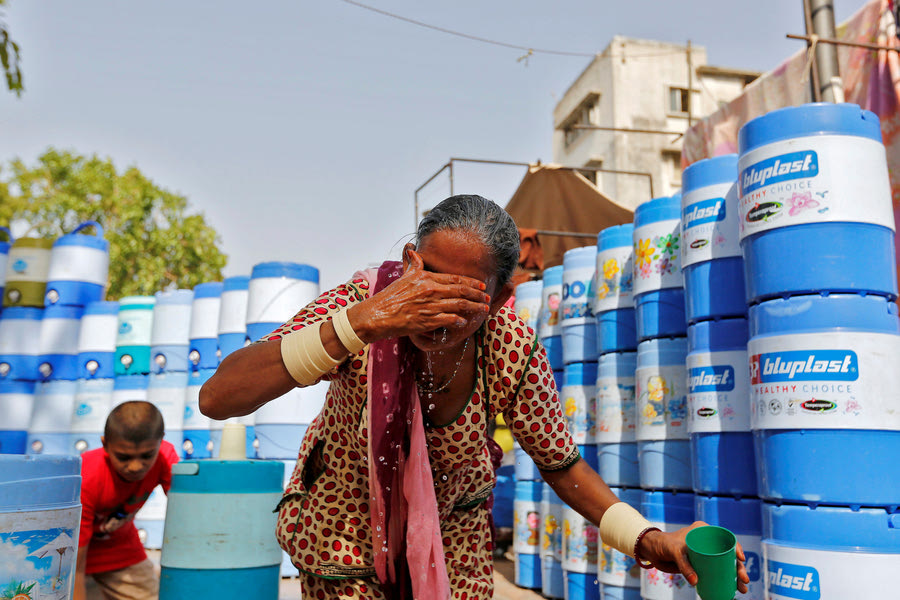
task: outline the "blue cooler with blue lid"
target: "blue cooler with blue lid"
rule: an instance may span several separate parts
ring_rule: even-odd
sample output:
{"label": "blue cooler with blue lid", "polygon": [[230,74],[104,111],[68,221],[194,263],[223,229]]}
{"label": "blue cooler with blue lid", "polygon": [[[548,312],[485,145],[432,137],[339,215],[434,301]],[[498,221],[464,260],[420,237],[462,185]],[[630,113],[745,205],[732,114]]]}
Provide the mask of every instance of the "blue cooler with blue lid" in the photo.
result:
{"label": "blue cooler with blue lid", "polygon": [[565,366],[563,383],[560,393],[560,400],[570,433],[576,444],[595,444],[597,428],[596,417],[596,400],[597,362],[591,362],[587,363],[580,362],[569,364]]}
{"label": "blue cooler with blue lid", "polygon": [[639,487],[640,483],[638,462],[637,443],[635,435],[636,416],[635,401],[635,384],[636,352],[614,352],[601,355],[598,363],[597,388],[597,422],[598,472],[609,486]]}
{"label": "blue cooler with blue lid", "polygon": [[218,328],[218,352],[220,361],[236,350],[243,347],[247,341],[246,326],[246,315],[248,299],[249,276],[232,276],[224,279],[220,305]]}
{"label": "blue cooler with blue lid", "polygon": [[687,428],[687,380],[685,363],[687,352],[687,338],[682,338],[644,340],[638,346],[635,376],[636,436],[638,443],[638,453],[641,487],[648,489],[665,490],[693,490],[690,450],[690,440]]}
{"label": "blue cooler with blue lid", "polygon": [[596,275],[594,291],[594,313],[634,308],[633,293],[634,275],[633,270],[633,237],[634,225],[630,223],[606,228],[597,235]]}
{"label": "blue cooler with blue lid", "polygon": [[79,378],[78,353],[78,344],[80,335],[81,319],[85,309],[80,306],[75,306],[56,304],[47,307],[44,311],[43,318],[41,322],[40,355],[38,359],[38,369],[42,379],[60,379],[73,380]]}
{"label": "blue cooler with blue lid", "polygon": [[77,377],[87,379],[105,379],[115,377],[115,356],[119,303],[114,301],[99,301],[90,303],[86,306],[82,317],[78,340]]}
{"label": "blue cooler with blue lid", "polygon": [[897,391],[900,387],[900,372],[895,365],[900,352],[900,325],[895,304],[882,295],[831,294],[826,296],[811,295],[772,300],[750,307],[750,340],[748,346],[752,405],[751,426],[754,432],[759,478],[759,495],[766,499],[814,504],[843,504],[877,506],[897,505],[900,493],[900,414],[896,409]]}
{"label": "blue cooler with blue lid", "polygon": [[794,600],[798,599],[843,600],[851,598],[876,598],[890,596],[894,577],[900,568],[900,514],[895,509],[822,506],[813,509],[807,506],[765,503],[762,510],[762,545],[766,568],[767,598],[774,600]]}
{"label": "blue cooler with blue lid", "polygon": [[188,377],[185,398],[183,426],[183,442],[182,447],[185,458],[192,459],[211,458],[212,445],[210,433],[210,427],[211,419],[200,412],[199,403],[199,396],[202,385],[215,373],[215,369],[201,369],[196,371],[192,371]]}
{"label": "blue cooler with blue lid", "polygon": [[741,221],[741,244],[745,261],[747,300],[753,303],[780,296],[826,291],[875,293],[897,298],[897,281],[894,242],[895,230],[890,181],[878,116],[853,104],[819,103],[776,110],[746,123],[739,132],[739,190]]}
{"label": "blue cooler with blue lid", "polygon": [[757,496],[757,484],[753,438],[750,427],[749,373],[747,356],[748,322],[743,318],[730,318],[696,323],[688,327],[688,353],[686,361],[688,380],[688,430],[690,434],[694,490],[699,493],[744,496]]}
{"label": "blue cooler with blue lid", "polygon": [[561,307],[563,292],[563,266],[559,265],[543,270],[542,304],[539,322],[538,337],[545,349],[551,367],[554,371],[563,369],[564,365],[563,355],[561,321],[562,314]]}
{"label": "blue cooler with blue lid", "polygon": [[564,254],[563,265],[563,293],[561,319],[563,358],[565,364],[596,361],[598,353],[597,344],[596,322],[593,314],[594,296],[594,282],[597,252],[596,245],[570,249]]}
{"label": "blue cooler with blue lid", "polygon": [[766,580],[763,576],[762,545],[762,502],[757,498],[738,498],[697,495],[695,500],[696,520],[728,529],[734,533],[744,552],[746,569],[750,580],[747,593],[740,597],[749,600],[764,600]]}
{"label": "blue cooler with blue lid", "polygon": [[701,320],[726,317],[738,317],[746,315],[746,300],[743,263],[739,237],[739,217],[737,191],[737,154],[730,154],[696,162],[685,169],[682,178],[683,187],[681,224],[682,232],[681,263],[684,276],[686,314],[689,324]]}
{"label": "blue cooler with blue lid", "polygon": [[[87,221],[77,226],[71,233],[62,236],[55,241],[51,250],[45,297],[45,306],[62,305],[85,306],[89,303],[103,300],[108,279],[109,255],[109,243],[103,236],[103,229],[97,221]],[[95,232],[93,236],[81,233],[85,228],[93,227]]]}
{"label": "blue cooler with blue lid", "polygon": [[633,236],[634,250],[634,276],[633,293],[636,312],[637,336],[639,341],[663,337],[686,336],[686,322],[683,277],[681,271],[681,200],[680,195],[670,197],[660,197],[639,205],[635,211]]}
{"label": "blue cooler with blue lid", "polygon": [[41,322],[43,315],[44,309],[29,307],[7,307],[0,315],[0,380],[35,381],[41,378],[38,369],[39,362]]}
{"label": "blue cooler with blue lid", "polygon": [[169,291],[156,293],[151,334],[151,373],[156,374],[175,371],[187,371],[189,366],[189,337],[193,299],[193,291],[185,288]]}
{"label": "blue cooler with blue lid", "polygon": [[207,282],[196,285],[193,289],[193,300],[191,310],[189,336],[189,350],[188,355],[189,365],[192,370],[209,369],[214,369],[219,365],[218,344],[218,331],[219,317],[223,287],[223,282]]}
{"label": "blue cooler with blue lid", "polygon": [[521,587],[532,588],[541,588],[541,565],[540,542],[541,535],[540,506],[543,481],[516,481],[515,486],[514,509],[513,550],[515,554],[515,583]]}
{"label": "blue cooler with blue lid", "polygon": [[598,343],[598,353],[602,355],[611,352],[619,352],[636,351],[638,342],[637,335],[636,310],[632,308],[623,308],[603,312],[596,315]]}

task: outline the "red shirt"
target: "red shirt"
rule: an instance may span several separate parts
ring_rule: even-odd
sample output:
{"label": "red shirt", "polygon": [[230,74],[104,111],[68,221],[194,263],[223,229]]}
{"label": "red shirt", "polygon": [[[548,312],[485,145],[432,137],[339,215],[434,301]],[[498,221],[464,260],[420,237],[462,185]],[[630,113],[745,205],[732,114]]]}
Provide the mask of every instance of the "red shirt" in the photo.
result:
{"label": "red shirt", "polygon": [[112,469],[105,449],[100,448],[82,453],[82,482],[81,495],[82,511],[79,541],[79,549],[87,549],[87,560],[85,572],[89,574],[117,570],[131,566],[147,559],[133,521],[108,534],[101,533],[100,528],[111,517],[115,515],[120,518],[136,513],[145,502],[154,488],[160,484],[167,494],[171,484],[171,466],[179,461],[174,447],[170,442],[163,441],[156,461],[146,476],[140,481],[131,483],[124,480]]}

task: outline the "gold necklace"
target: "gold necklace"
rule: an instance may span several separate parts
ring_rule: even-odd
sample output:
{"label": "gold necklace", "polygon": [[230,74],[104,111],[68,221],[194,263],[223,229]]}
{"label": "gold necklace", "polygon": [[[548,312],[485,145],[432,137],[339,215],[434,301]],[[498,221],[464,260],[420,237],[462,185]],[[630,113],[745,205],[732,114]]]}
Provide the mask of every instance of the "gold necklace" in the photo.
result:
{"label": "gold necklace", "polygon": [[449,386],[457,374],[467,350],[469,338],[466,338],[463,350],[459,358],[456,362],[455,368],[452,374],[443,385],[435,389],[433,381],[424,384],[419,382],[419,372],[416,373],[415,383],[420,394],[434,394],[442,392]]}

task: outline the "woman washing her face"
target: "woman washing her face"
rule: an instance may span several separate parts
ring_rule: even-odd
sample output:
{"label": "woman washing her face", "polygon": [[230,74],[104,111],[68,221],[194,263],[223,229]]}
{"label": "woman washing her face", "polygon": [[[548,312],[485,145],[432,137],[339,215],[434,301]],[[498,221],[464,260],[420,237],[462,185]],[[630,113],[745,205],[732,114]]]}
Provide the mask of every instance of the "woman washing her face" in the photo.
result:
{"label": "woman washing her face", "polygon": [[[420,600],[493,597],[493,578],[488,499],[495,483],[487,442],[489,422],[500,412],[514,435],[562,500],[599,527],[604,542],[665,572],[681,572],[693,585],[697,578],[687,559],[683,530],[666,534],[650,527],[646,520],[616,497],[581,457],[568,431],[546,355],[530,329],[504,306],[511,294],[510,278],[519,258],[518,230],[509,215],[494,203],[477,196],[455,196],[441,202],[420,223],[415,244],[406,244],[402,263],[391,262],[355,275],[349,282],[323,294],[270,336],[227,357],[201,391],[201,412],[218,419],[248,414],[296,386],[331,381],[326,403],[303,439],[297,465],[280,506],[276,535],[302,576],[304,593],[313,598],[415,598]],[[738,587],[745,592],[748,578],[740,562]]]}

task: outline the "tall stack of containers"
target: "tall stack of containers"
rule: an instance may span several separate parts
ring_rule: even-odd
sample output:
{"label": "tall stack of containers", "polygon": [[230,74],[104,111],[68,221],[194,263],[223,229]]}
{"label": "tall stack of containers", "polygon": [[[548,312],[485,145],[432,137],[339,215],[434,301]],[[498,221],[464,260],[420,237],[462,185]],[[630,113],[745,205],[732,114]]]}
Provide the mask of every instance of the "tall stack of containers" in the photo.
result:
{"label": "tall stack of containers", "polygon": [[562,567],[563,551],[563,502],[553,490],[545,481],[542,485],[542,492],[540,508],[541,532],[541,546],[542,594],[548,598],[561,599],[565,597],[565,579]]}
{"label": "tall stack of containers", "polygon": [[189,378],[185,398],[183,432],[183,453],[185,458],[211,458],[210,419],[199,412],[199,389],[209,378],[217,367],[219,362],[218,339],[218,329],[223,282],[208,282],[196,285],[193,291],[189,336]]}
{"label": "tall stack of containers", "polygon": [[[242,275],[225,278],[223,282],[218,325],[218,352],[220,361],[224,359],[234,351],[243,347],[248,343],[246,327],[247,306],[249,293],[249,276]],[[245,426],[247,438],[246,452],[248,457],[255,457],[256,453],[254,446],[255,436],[253,414],[224,421],[210,420],[210,451],[213,457],[218,456],[222,433],[225,422],[233,422]]]}
{"label": "tall stack of containers", "polygon": [[[600,595],[602,600],[640,600],[641,569],[634,558],[619,551],[601,541],[598,553],[598,580],[600,584]],[[641,510],[642,491],[637,488],[630,488],[610,487],[619,500],[628,504],[637,510]]]}
{"label": "tall stack of containers", "polygon": [[900,413],[895,407],[900,375],[895,363],[900,349],[900,325],[894,300],[897,294],[891,193],[880,125],[875,114],[850,104],[814,104],[775,111],[746,124],[739,132],[739,192],[750,328],[749,357],[753,428],[763,509],[763,544],[769,599],[875,597],[888,588],[900,562],[900,548],[896,537],[900,491]]}
{"label": "tall stack of containers", "polygon": [[712,524],[722,526],[742,535],[750,581],[748,599],[763,600],[760,560],[761,511],[758,499],[753,439],[750,429],[749,371],[747,356],[748,327],[743,264],[739,240],[740,223],[737,193],[737,155],[731,154],[697,162],[686,169],[683,175],[682,222],[682,265],[685,281],[688,328],[688,429],[690,434],[693,481],[698,514]]}
{"label": "tall stack of containers", "polygon": [[[251,341],[255,341],[270,333],[292,318],[297,312],[315,299],[319,293],[319,269],[303,264],[276,262],[256,264],[252,270],[248,290],[247,321],[247,335]],[[257,452],[260,458],[282,460],[295,460],[305,431],[322,407],[315,393],[308,388],[295,388],[285,395],[262,406],[255,414],[255,431],[258,444]]]}
{"label": "tall stack of containers", "polygon": [[184,405],[187,380],[191,317],[194,296],[192,290],[180,289],[166,292],[157,292],[153,312],[153,319],[151,331],[151,372],[148,390],[148,400],[159,408],[165,422],[166,440],[172,443],[178,453],[182,455]]}
{"label": "tall stack of containers", "polygon": [[692,490],[689,435],[687,429],[686,385],[687,325],[685,315],[683,279],[680,269],[681,247],[681,198],[677,196],[654,199],[639,206],[635,212],[633,237],[634,247],[634,299],[636,314],[638,345],[635,374],[637,422],[636,427],[641,485],[645,490]]}
{"label": "tall stack of containers", "polygon": [[[540,541],[541,533],[540,505],[543,482],[539,471],[529,456],[516,442],[513,449],[514,465],[513,521],[514,580],[517,586],[528,588],[537,589],[542,587],[542,555]],[[514,312],[533,329],[537,326],[538,318],[541,306],[541,295],[544,284],[540,281],[527,281],[515,287]],[[504,510],[495,503],[494,510]],[[502,473],[498,470],[498,480]]]}
{"label": "tall stack of containers", "polygon": [[106,418],[113,404],[113,391],[115,386],[114,369],[117,325],[118,303],[110,301],[97,301],[88,303],[82,317],[77,346],[78,385],[71,425],[71,450],[76,454],[100,447],[100,439],[103,433]]}
{"label": "tall stack of containers", "polygon": [[[641,501],[641,511],[646,519],[654,526],[665,532],[671,532],[691,525],[695,520],[694,496],[689,493],[675,493],[667,491],[643,491]],[[682,575],[666,573],[651,567],[651,569],[641,569],[641,598],[648,600],[696,600],[695,590]]]}
{"label": "tall stack of containers", "polygon": [[597,326],[599,359],[596,389],[598,472],[608,485],[625,488],[637,488],[640,484],[636,435],[635,379],[637,341],[633,291],[633,223],[606,228],[598,234],[594,309]]}
{"label": "tall stack of containers", "polygon": [[0,233],[5,234],[7,241],[0,240],[0,314],[2,314],[2,298],[4,298],[4,291],[7,274],[8,258],[11,245],[14,241],[11,231],[6,227],[0,227]]}
{"label": "tall stack of containers", "polygon": [[[596,469],[597,463],[596,383],[598,357],[596,323],[593,312],[597,247],[592,245],[567,251],[563,258],[563,295],[560,318],[562,333],[564,371],[560,400],[573,438],[585,460]],[[597,553],[598,537],[597,528],[569,507],[563,506],[564,521],[563,564],[567,597],[599,598],[599,589],[597,582]]]}

